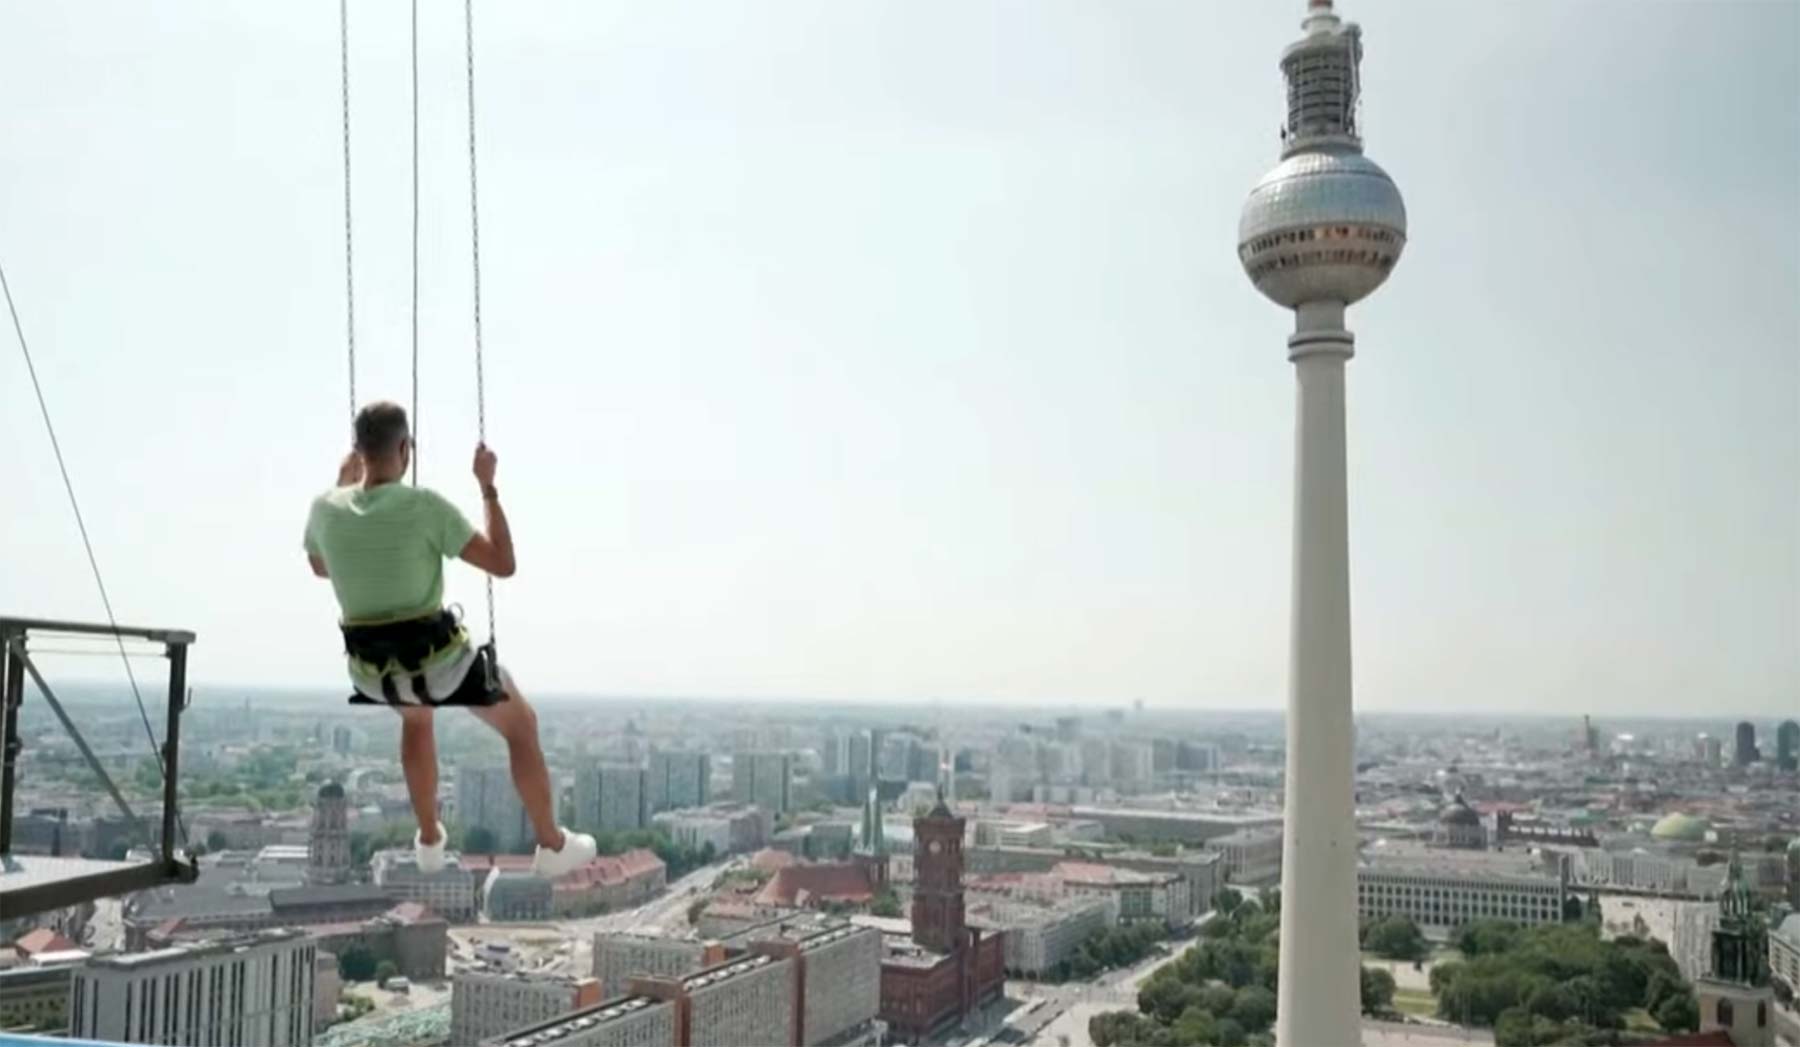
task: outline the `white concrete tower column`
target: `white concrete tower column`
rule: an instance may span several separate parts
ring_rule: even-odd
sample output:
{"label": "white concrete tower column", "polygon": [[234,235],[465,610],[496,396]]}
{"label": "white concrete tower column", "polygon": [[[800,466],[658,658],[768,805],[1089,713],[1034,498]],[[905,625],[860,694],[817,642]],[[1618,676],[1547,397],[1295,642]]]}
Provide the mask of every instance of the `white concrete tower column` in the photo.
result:
{"label": "white concrete tower column", "polygon": [[1345,365],[1353,351],[1353,338],[1345,328],[1345,309],[1382,286],[1400,257],[1408,234],[1405,207],[1393,180],[1363,153],[1359,126],[1361,29],[1338,18],[1331,0],[1308,0],[1301,38],[1284,49],[1280,64],[1289,88],[1279,164],[1254,187],[1240,215],[1238,254],[1248,276],[1265,296],[1296,313],[1296,330],[1287,342],[1297,379],[1297,413],[1280,961],[1276,1037],[1278,1047],[1343,1047],[1360,1041],[1359,956],[1357,936],[1352,697],[1345,436]]}
{"label": "white concrete tower column", "polygon": [[1310,302],[1297,307],[1297,330],[1288,343],[1297,378],[1291,615],[1282,886],[1283,911],[1276,1043],[1282,1047],[1321,1047],[1359,1042],[1360,1000],[1356,926],[1352,687],[1347,523],[1345,366],[1353,352],[1353,337],[1344,327],[1344,305],[1334,302]]}

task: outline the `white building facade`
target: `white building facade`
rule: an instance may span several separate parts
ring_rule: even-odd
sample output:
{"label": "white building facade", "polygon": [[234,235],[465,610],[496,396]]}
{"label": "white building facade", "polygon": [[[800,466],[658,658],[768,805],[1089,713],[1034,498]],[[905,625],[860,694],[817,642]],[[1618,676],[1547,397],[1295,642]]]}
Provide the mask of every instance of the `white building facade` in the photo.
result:
{"label": "white building facade", "polygon": [[273,930],[232,938],[91,960],[72,976],[69,1031],[73,1038],[126,1043],[182,1044],[191,1047],[309,1047],[314,1037],[316,942],[305,934],[291,930]]}

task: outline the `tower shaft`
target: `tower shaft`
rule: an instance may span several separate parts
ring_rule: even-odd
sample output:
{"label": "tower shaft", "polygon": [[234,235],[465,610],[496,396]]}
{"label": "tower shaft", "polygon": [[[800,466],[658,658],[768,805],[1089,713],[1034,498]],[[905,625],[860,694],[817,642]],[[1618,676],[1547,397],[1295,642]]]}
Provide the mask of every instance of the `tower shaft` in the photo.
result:
{"label": "tower shaft", "polygon": [[1276,1042],[1281,1047],[1359,1043],[1360,993],[1356,915],[1352,687],[1347,524],[1345,366],[1353,351],[1353,337],[1343,326],[1344,306],[1333,301],[1300,305],[1296,332],[1289,340],[1289,355],[1297,370],[1297,409],[1289,683],[1287,707],[1281,939]]}

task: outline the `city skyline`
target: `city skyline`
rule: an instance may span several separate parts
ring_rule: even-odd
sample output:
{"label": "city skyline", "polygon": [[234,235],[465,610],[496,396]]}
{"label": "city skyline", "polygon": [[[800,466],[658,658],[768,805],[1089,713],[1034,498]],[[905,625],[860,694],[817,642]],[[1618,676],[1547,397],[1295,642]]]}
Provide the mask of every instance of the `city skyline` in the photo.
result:
{"label": "city skyline", "polygon": [[[684,28],[660,12],[558,12],[556,41],[525,8],[482,15],[484,187],[492,431],[520,543],[521,575],[499,587],[501,647],[527,691],[917,702],[1275,709],[1284,686],[1289,391],[1265,304],[1244,286],[1228,247],[1240,193],[1269,163],[1279,71],[1254,41],[1290,38],[1293,4],[1224,13],[1153,4],[1114,13],[1050,4],[1023,20],[954,18],[946,8],[804,6]],[[1800,419],[1796,415],[1800,202],[1795,199],[1798,11],[1789,5],[1674,6],[1626,19],[1606,4],[1473,10],[1366,0],[1353,17],[1382,27],[1365,85],[1380,155],[1434,233],[1408,246],[1408,277],[1362,308],[1355,325],[1384,366],[1355,369],[1349,440],[1358,709],[1674,715],[1703,706],[1754,718],[1790,716],[1800,693]],[[41,101],[0,115],[30,161],[0,170],[0,248],[121,621],[194,628],[199,687],[277,680],[333,688],[340,668],[328,593],[303,573],[298,526],[345,440],[334,13],[236,8],[191,23],[122,6],[89,18],[26,7],[0,47],[0,82]],[[465,472],[474,429],[468,384],[455,19],[426,25],[423,477],[474,510]],[[362,387],[405,399],[404,13],[357,9],[354,34]],[[45,617],[100,618],[19,356],[3,352],[4,422],[24,511],[2,519],[8,605]],[[478,580],[455,568],[452,597],[477,607]]]}

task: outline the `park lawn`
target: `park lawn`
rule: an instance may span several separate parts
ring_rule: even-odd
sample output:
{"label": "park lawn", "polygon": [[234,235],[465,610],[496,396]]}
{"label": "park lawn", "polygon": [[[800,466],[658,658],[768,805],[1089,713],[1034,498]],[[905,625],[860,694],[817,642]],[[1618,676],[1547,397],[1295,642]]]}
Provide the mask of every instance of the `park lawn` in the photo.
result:
{"label": "park lawn", "polygon": [[1428,990],[1396,989],[1393,999],[1393,1007],[1402,1012],[1416,1017],[1435,1018],[1437,1014],[1436,998]]}

